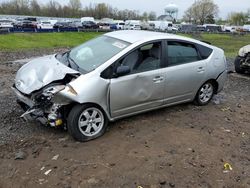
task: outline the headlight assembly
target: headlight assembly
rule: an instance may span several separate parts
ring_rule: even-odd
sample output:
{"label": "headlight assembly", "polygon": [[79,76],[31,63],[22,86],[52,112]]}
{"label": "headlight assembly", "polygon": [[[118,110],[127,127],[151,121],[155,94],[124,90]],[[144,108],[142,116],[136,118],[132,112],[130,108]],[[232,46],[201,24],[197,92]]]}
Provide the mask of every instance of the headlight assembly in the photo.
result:
{"label": "headlight assembly", "polygon": [[45,96],[50,96],[54,95],[59,92],[65,89],[66,86],[64,85],[59,85],[55,86],[52,86],[48,88],[45,89],[42,94]]}

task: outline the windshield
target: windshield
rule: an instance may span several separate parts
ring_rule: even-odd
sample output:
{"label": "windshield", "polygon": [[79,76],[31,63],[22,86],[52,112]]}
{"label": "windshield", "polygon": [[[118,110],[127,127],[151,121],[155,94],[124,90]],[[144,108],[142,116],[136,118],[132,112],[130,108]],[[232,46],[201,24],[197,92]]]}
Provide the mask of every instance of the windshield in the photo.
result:
{"label": "windshield", "polygon": [[85,43],[71,50],[69,54],[69,58],[77,64],[79,68],[87,72],[89,72],[95,69],[99,66],[101,65],[124,49],[129,45],[129,43],[113,38],[107,36],[103,36],[96,38]]}

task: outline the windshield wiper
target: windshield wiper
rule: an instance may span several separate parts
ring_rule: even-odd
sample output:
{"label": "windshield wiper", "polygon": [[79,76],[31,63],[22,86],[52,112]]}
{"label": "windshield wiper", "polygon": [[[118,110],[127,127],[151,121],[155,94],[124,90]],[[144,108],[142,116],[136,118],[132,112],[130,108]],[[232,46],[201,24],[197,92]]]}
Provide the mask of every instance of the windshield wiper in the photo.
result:
{"label": "windshield wiper", "polygon": [[70,68],[72,68],[83,73],[86,73],[86,71],[81,68],[70,56],[70,52],[72,51],[68,51],[67,53],[67,57],[69,64]]}

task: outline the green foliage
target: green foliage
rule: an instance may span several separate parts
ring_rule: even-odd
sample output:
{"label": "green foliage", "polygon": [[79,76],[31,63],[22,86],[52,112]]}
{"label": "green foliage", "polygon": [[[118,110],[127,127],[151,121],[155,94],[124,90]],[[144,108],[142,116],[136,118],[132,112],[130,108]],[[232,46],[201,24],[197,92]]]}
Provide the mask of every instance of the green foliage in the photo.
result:
{"label": "green foliage", "polygon": [[235,13],[230,13],[228,17],[228,19],[229,23],[233,25],[238,25],[236,26],[241,25],[245,25],[243,24],[247,23],[248,18],[248,14],[247,13],[239,12],[233,12]]}
{"label": "green foliage", "polygon": [[[223,34],[202,34],[199,36],[199,40],[210,42],[213,45],[223,49],[225,51],[225,55],[228,57],[233,57],[237,56],[239,49],[244,46],[250,44],[250,34],[242,35]],[[185,36],[191,37],[191,35],[187,35]]]}
{"label": "green foliage", "polygon": [[3,51],[24,50],[42,48],[50,48],[69,47],[73,47],[91,39],[100,35],[101,33],[94,32],[84,33],[72,33],[68,32],[70,33],[32,33],[34,34],[26,33],[11,34],[5,35],[0,35],[0,50]]}
{"label": "green foliage", "polygon": [[217,3],[216,5],[213,0],[197,0],[186,10],[183,18],[185,21],[196,24],[200,24],[202,25],[206,23],[207,21],[210,22],[214,22],[214,16],[215,18],[218,14],[219,10]]}

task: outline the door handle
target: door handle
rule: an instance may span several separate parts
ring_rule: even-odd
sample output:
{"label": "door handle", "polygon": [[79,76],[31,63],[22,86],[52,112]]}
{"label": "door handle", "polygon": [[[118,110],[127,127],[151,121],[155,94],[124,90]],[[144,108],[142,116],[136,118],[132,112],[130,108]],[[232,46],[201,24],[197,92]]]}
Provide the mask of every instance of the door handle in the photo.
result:
{"label": "door handle", "polygon": [[153,80],[154,83],[158,83],[163,81],[163,77],[161,76],[156,76]]}
{"label": "door handle", "polygon": [[198,72],[204,72],[205,71],[204,67],[199,67],[197,71]]}

